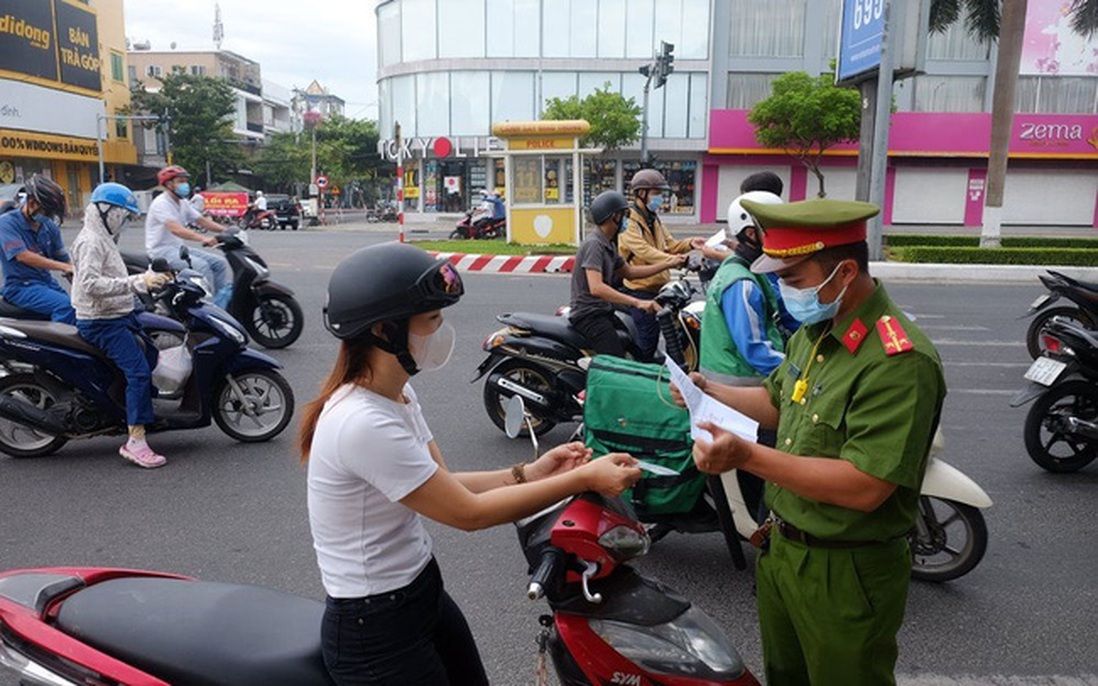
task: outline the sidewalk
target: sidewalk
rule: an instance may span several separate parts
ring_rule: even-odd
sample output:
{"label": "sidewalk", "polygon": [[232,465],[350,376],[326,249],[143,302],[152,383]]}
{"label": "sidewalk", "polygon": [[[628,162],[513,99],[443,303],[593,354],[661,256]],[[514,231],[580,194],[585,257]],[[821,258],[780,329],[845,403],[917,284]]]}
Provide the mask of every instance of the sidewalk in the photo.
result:
{"label": "sidewalk", "polygon": [[[925,264],[890,262],[872,262],[869,273],[888,281],[907,281],[949,283],[1037,283],[1037,276],[1051,267],[1072,277],[1090,280],[1098,280],[1098,269],[1078,267],[1055,267],[1032,265]],[[453,253],[439,253],[450,258],[461,270],[494,273],[546,273],[571,272],[573,259],[569,257],[531,257]],[[1050,237],[1098,237],[1098,230],[1088,227],[1044,227],[1040,229],[1007,226],[1002,229],[1005,236],[1039,235]],[[441,219],[437,222],[418,222],[404,226],[405,240],[442,239],[448,236],[453,226]],[[892,233],[979,235],[979,227],[905,226],[885,226],[885,235]],[[392,233],[399,229],[394,223],[350,222],[313,227],[309,230]],[[707,236],[724,228],[724,224],[673,225],[667,228],[679,237],[694,234]]]}

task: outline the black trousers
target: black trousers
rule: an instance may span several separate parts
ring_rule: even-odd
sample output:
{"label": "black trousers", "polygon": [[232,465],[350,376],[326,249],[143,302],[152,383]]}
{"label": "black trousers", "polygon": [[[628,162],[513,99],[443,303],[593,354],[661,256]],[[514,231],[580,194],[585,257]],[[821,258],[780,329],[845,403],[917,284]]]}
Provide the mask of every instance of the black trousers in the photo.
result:
{"label": "black trousers", "polygon": [[570,318],[570,324],[587,339],[597,353],[625,357],[625,351],[617,332],[616,321],[617,317],[612,311],[588,314],[577,319]]}
{"label": "black trousers", "polygon": [[324,662],[336,684],[360,686],[487,686],[487,677],[472,635],[463,614],[444,589],[439,568],[434,558],[411,584],[398,590],[364,598],[343,599],[327,598],[321,633]]}

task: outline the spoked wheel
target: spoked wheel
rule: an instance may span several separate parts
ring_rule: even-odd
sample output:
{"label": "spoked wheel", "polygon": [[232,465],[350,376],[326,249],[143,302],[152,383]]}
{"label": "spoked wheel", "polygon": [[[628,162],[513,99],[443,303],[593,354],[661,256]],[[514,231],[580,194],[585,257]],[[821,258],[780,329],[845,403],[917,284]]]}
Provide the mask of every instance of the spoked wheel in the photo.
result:
{"label": "spoked wheel", "polygon": [[[519,360],[506,360],[496,367],[490,374],[500,374],[514,382],[538,393],[548,395],[554,392],[549,372],[538,366]],[[505,414],[503,403],[511,396],[505,396],[490,382],[486,380],[483,393],[484,405],[491,420],[501,431],[505,431]],[[556,426],[554,421],[539,414],[538,410],[528,405],[527,412],[535,435],[541,436]],[[521,436],[528,436],[531,428],[524,422],[520,432]]]}
{"label": "spoked wheel", "polygon": [[[66,444],[67,438],[46,434],[34,428],[0,417],[0,451],[13,457],[20,458],[38,457],[52,454]],[[56,399],[52,393],[41,385],[32,374],[21,373],[0,377],[0,395],[23,402],[45,411],[55,404]]]}
{"label": "spoked wheel", "polygon": [[216,424],[230,437],[243,442],[260,442],[269,440],[284,430],[292,418],[294,407],[294,399],[291,387],[281,375],[273,371],[251,371],[238,374],[222,382],[215,395],[216,403],[213,414]]}
{"label": "spoked wheel", "polygon": [[919,511],[915,528],[909,537],[913,561],[912,578],[925,581],[942,582],[959,578],[975,568],[986,552],[988,537],[985,520],[979,509],[959,502],[922,495],[919,500]]}
{"label": "spoked wheel", "polygon": [[1098,456],[1098,441],[1073,432],[1066,419],[1070,417],[1089,423],[1098,423],[1098,388],[1089,381],[1075,379],[1054,386],[1036,400],[1026,417],[1024,436],[1026,448],[1032,460],[1046,470],[1058,473],[1074,472],[1086,466]]}
{"label": "spoked wheel", "polygon": [[274,349],[284,348],[292,344],[302,334],[304,319],[300,304],[291,296],[280,294],[274,294],[261,297],[249,316],[244,319],[245,328],[254,340],[264,347]]}
{"label": "spoked wheel", "polygon": [[1083,310],[1073,307],[1062,306],[1049,308],[1036,314],[1027,329],[1026,338],[1027,350],[1033,360],[1045,353],[1045,347],[1040,335],[1042,329],[1048,321],[1057,316],[1070,320],[1088,329],[1094,328],[1094,319]]}

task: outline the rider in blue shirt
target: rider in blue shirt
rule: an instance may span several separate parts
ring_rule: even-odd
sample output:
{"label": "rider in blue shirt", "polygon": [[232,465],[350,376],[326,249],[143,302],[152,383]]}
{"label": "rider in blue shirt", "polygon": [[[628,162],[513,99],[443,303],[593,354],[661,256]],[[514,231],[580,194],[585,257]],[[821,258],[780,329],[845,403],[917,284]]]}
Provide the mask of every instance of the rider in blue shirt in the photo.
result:
{"label": "rider in blue shirt", "polygon": [[64,246],[56,218],[64,218],[66,206],[64,191],[51,179],[36,174],[25,183],[26,199],[18,209],[0,215],[0,245],[2,249],[2,269],[4,277],[3,298],[11,304],[36,313],[47,315],[54,321],[75,324],[75,314],[68,294],[49,272],[58,271],[70,277],[73,270],[70,256]]}

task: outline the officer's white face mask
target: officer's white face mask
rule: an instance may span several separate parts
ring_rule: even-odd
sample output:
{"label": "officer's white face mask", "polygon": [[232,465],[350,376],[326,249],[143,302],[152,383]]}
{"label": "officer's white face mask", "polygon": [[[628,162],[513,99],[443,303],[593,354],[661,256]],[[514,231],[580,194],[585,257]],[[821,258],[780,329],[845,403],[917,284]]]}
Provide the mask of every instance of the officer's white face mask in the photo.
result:
{"label": "officer's white face mask", "polygon": [[447,363],[451,356],[456,343],[456,331],[449,323],[443,322],[437,330],[426,336],[409,332],[408,337],[409,352],[415,362],[418,371],[433,371],[441,368]]}

